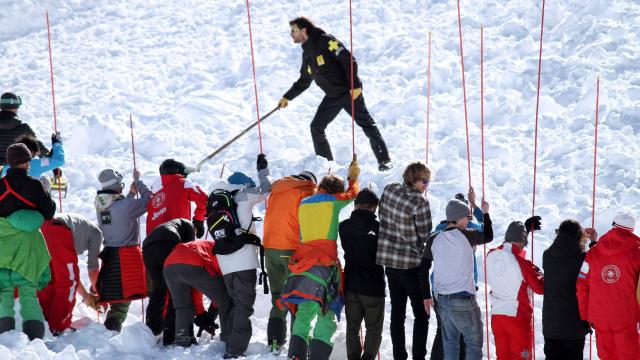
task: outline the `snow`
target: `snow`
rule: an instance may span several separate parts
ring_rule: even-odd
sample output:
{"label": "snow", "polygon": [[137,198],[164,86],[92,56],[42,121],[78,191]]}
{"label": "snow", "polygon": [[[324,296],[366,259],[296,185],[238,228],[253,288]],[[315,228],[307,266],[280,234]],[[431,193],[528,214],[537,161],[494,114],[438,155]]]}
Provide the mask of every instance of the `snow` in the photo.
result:
{"label": "snow", "polygon": [[[256,119],[245,3],[195,0],[186,3],[132,0],[125,3],[84,0],[2,1],[0,52],[6,60],[0,70],[2,90],[21,94],[24,104],[19,113],[46,141],[53,127],[44,9],[50,12],[58,123],[68,153],[64,170],[71,184],[63,209],[93,218],[93,201],[99,171],[108,166],[130,175],[132,168],[128,113],[133,115],[138,166],[146,183],[153,183],[160,161],[171,156],[192,166]],[[638,173],[640,94],[639,6],[636,0],[569,1],[546,4],[540,107],[536,213],[543,217],[543,230],[535,234],[535,263],[541,265],[542,252],[553,239],[553,231],[564,218],[574,218],[590,226],[596,77],[601,79],[596,215],[595,224],[600,235],[607,230],[615,213],[624,207],[639,214],[640,195]],[[380,193],[386,183],[400,180],[404,165],[425,155],[427,32],[433,33],[430,158],[435,177],[428,194],[435,220],[443,218],[445,203],[457,192],[467,192],[467,166],[456,7],[452,1],[392,1],[353,1],[354,53],[359,63],[366,102],[389,146],[396,168],[380,174],[364,134],[356,128],[356,148],[362,167],[362,183]],[[533,180],[533,145],[541,2],[487,0],[481,3],[461,2],[469,117],[472,182],[479,194],[482,189],[480,153],[479,26],[485,25],[485,121],[486,191],[497,236],[496,246],[508,223],[531,215]],[[222,357],[223,346],[214,338],[189,349],[159,347],[141,321],[141,303],[134,302],[122,333],[118,335],[93,322],[96,314],[79,304],[73,316],[91,324],[76,332],[29,342],[23,334],[11,332],[0,335],[0,359],[174,359]],[[298,76],[301,48],[290,41],[288,21],[302,13],[349,46],[348,1],[285,1],[252,3],[251,13],[261,115],[270,110]],[[323,93],[315,85],[261,125],[262,141],[273,179],[307,169],[321,175],[329,171],[344,175],[351,155],[350,117],[344,112],[326,129],[337,161],[330,162],[314,156],[308,127]],[[255,129],[191,177],[209,191],[225,166],[225,176],[236,170],[255,175],[255,157],[259,150],[258,134]],[[247,353],[250,359],[271,358],[265,351],[269,298],[258,288],[253,337]],[[536,302],[536,358],[544,358],[540,296]],[[345,359],[345,321],[339,323],[333,359]],[[392,359],[389,332],[390,308],[387,304],[381,359]],[[484,286],[481,282],[478,296],[484,313]],[[435,333],[435,317],[430,323],[429,345]],[[412,326],[412,315],[407,315],[407,329]],[[411,343],[411,330],[407,330],[407,346]]]}

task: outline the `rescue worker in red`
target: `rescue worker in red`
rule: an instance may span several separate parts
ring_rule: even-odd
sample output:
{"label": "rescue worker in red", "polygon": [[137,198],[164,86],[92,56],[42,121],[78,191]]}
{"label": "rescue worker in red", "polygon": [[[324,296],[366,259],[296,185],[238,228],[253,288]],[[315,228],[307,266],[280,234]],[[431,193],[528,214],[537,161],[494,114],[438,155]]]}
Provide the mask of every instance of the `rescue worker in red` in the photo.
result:
{"label": "rescue worker in red", "polygon": [[637,359],[640,352],[640,337],[638,327],[640,320],[640,305],[636,298],[636,288],[640,272],[640,238],[633,233],[636,221],[635,217],[628,213],[618,213],[613,220],[613,228],[603,235],[596,244],[589,250],[583,263],[576,283],[580,315],[582,319],[590,322],[594,328],[598,357],[603,360],[626,360]]}
{"label": "rescue worker in red", "polygon": [[58,335],[71,326],[72,312],[76,303],[76,292],[78,292],[86,305],[99,311],[97,296],[88,291],[81,282],[78,264],[78,255],[88,250],[87,267],[91,284],[89,289],[94,289],[99,267],[98,256],[103,239],[102,234],[98,226],[79,214],[65,213],[55,215],[53,219],[46,221],[41,229],[51,256],[50,266],[52,278],[48,285],[37,294],[50,330],[54,335]]}
{"label": "rescue worker in red", "polygon": [[[109,310],[106,315],[105,326],[108,330],[120,331],[126,318],[131,301],[144,298],[147,294],[145,272],[140,245],[139,226],[138,219],[146,213],[147,205],[151,196],[151,192],[141,180],[139,171],[134,171],[132,184],[126,197],[121,193],[124,188],[123,176],[113,169],[105,169],[98,176],[102,189],[96,194],[95,205],[99,226],[104,236],[104,248],[100,255],[102,263],[97,283],[100,304],[109,304]],[[134,197],[139,193],[139,198]]]}
{"label": "rescue worker in red", "polygon": [[491,325],[495,340],[497,358],[501,360],[518,359],[531,359],[533,331],[532,325],[533,309],[530,299],[533,293],[540,294],[544,293],[544,280],[543,275],[539,268],[525,258],[525,249],[528,244],[528,230],[522,222],[515,221],[508,225],[505,235],[505,242],[497,248],[491,250],[487,255],[486,262],[487,281],[491,288]]}
{"label": "rescue worker in red", "polygon": [[[196,238],[202,238],[205,234],[204,222],[206,211],[207,194],[196,184],[186,178],[187,172],[184,164],[173,159],[166,159],[159,167],[160,179],[153,184],[151,190],[153,194],[147,208],[148,215],[146,225],[146,234],[147,236],[159,225],[171,220],[180,218],[189,219],[193,218],[193,222]],[[195,203],[196,207],[192,218],[191,211],[191,202]]]}
{"label": "rescue worker in red", "polygon": [[[219,311],[221,322],[221,341],[226,341],[226,337],[231,331],[231,313],[232,301],[229,296],[223,280],[221,271],[213,249],[215,245],[215,241],[203,240],[196,240],[177,244],[165,261],[164,274],[166,281],[171,292],[171,297],[175,307],[175,345],[187,347],[193,343],[192,327],[194,323],[204,329],[211,332],[215,330],[215,312]],[[193,301],[193,289],[204,294],[219,307],[217,311],[210,307],[209,311],[198,314],[198,304]]]}

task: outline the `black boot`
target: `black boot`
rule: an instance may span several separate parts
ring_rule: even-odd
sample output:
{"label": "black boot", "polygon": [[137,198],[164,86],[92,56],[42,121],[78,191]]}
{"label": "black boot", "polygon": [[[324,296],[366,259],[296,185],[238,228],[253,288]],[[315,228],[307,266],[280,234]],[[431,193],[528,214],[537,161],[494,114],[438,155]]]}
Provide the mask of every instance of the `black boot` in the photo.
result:
{"label": "black boot", "polygon": [[181,330],[180,332],[179,330],[175,336],[175,345],[183,347],[190,347],[192,344],[192,340],[191,336],[188,331]]}
{"label": "black boot", "polygon": [[112,317],[108,317],[105,321],[104,324],[107,330],[119,332],[121,332],[122,326],[122,324],[116,318]]}
{"label": "black boot", "polygon": [[284,320],[280,318],[272,317],[274,318],[269,318],[267,329],[267,334],[268,342],[270,349],[271,353],[279,353],[282,347],[286,341],[286,324]]}
{"label": "black boot", "polygon": [[29,340],[37,339],[43,339],[45,330],[43,322],[38,320],[28,320],[23,322],[23,332],[28,336]]}
{"label": "black boot", "polygon": [[328,360],[331,354],[332,350],[332,346],[323,341],[316,339],[312,339],[309,344],[309,360]]}
{"label": "black boot", "polygon": [[0,318],[0,334],[8,331],[15,330],[15,319],[12,317],[2,317],[4,318]]}
{"label": "black boot", "polygon": [[296,335],[292,335],[289,343],[288,358],[298,360],[307,360],[307,352],[308,346],[306,341],[302,338]]}

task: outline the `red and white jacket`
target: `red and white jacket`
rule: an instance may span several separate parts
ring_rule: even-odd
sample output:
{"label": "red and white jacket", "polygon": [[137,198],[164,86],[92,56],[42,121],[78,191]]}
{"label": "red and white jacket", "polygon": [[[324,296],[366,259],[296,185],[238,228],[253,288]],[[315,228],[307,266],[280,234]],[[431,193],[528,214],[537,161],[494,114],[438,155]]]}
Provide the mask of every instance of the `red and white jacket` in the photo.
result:
{"label": "red and white jacket", "polygon": [[148,236],[154,228],[163,223],[171,220],[180,218],[191,219],[191,202],[195,202],[196,206],[193,217],[194,219],[204,221],[206,213],[207,194],[200,187],[189,180],[178,174],[165,174],[160,176],[161,184],[154,184],[152,187],[153,194],[147,206],[147,213],[146,232]]}
{"label": "red and white jacket", "polygon": [[504,315],[521,318],[532,319],[533,308],[530,300],[532,293],[543,294],[544,290],[543,276],[539,268],[530,261],[525,259],[525,252],[509,242],[505,243],[497,248],[490,250],[486,259],[486,270],[488,283],[491,287],[491,309],[492,315]]}
{"label": "red and white jacket", "polygon": [[582,319],[594,323],[635,323],[640,322],[640,306],[636,298],[636,293],[640,271],[640,238],[631,231],[623,228],[614,227],[600,238],[596,245],[588,251],[578,277],[576,286],[580,315]]}

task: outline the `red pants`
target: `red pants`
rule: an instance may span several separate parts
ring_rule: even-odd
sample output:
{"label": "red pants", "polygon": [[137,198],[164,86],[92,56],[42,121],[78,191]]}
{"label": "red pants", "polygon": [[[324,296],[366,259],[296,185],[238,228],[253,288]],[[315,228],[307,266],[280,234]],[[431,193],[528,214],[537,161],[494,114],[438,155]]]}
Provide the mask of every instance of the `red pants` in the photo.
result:
{"label": "red pants", "polygon": [[60,264],[56,266],[52,262],[51,266],[52,272],[52,279],[48,285],[42,290],[37,293],[38,300],[43,310],[44,316],[52,333],[59,333],[70,327],[72,318],[72,314],[76,301],[76,294],[79,278],[79,269],[76,261],[75,263]]}
{"label": "red pants", "polygon": [[532,351],[532,338],[533,332],[530,319],[525,319],[503,315],[493,315],[491,318],[491,325],[495,340],[496,351],[498,360],[530,359]]}
{"label": "red pants", "polygon": [[624,324],[606,323],[596,323],[594,324],[598,357],[603,360],[636,360],[640,355],[640,336],[638,330],[638,325],[635,323]]}

